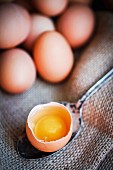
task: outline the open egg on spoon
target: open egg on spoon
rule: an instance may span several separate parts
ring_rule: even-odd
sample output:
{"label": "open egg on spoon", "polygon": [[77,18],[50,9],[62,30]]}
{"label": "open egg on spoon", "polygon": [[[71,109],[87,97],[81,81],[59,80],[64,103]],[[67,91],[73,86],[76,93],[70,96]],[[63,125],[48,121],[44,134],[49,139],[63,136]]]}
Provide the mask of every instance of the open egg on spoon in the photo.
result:
{"label": "open egg on spoon", "polygon": [[46,152],[52,152],[56,151],[60,149],[67,144],[71,137],[72,133],[72,117],[70,112],[66,107],[61,104],[55,102],[51,102],[51,103],[35,106],[31,111],[28,116],[27,122],[26,125],[26,133],[29,140],[34,147],[41,151]]}
{"label": "open egg on spoon", "polygon": [[[33,159],[42,158],[47,156],[51,154],[56,150],[58,150],[64,146],[64,148],[68,147],[68,143],[73,139],[74,140],[81,132],[84,126],[84,123],[82,113],[82,109],[86,100],[99,90],[110,78],[113,74],[113,69],[110,71],[103,77],[98,81],[79,99],[77,103],[62,102],[62,104],[61,104],[54,102],[47,104],[43,105],[39,105],[35,107],[34,108],[30,113],[27,120],[26,129],[27,135],[26,137],[26,133],[24,133],[18,138],[17,145],[17,151],[20,156],[25,158],[28,159]],[[45,141],[45,149],[44,149],[43,148],[44,144],[44,139],[42,140],[36,138],[35,136],[38,133],[37,128],[39,121],[43,122],[43,118],[42,115],[45,116],[47,115],[43,115],[44,110],[45,110],[52,116],[54,115],[59,117],[60,115],[64,115],[67,117],[65,118],[61,116],[60,122],[59,119],[53,120],[57,123],[53,123],[58,126],[60,123],[61,129],[60,128],[61,132],[65,129],[65,136],[62,132],[63,136],[58,137],[61,139],[52,140],[48,141]],[[44,117],[47,118],[46,123],[50,121],[50,117]],[[60,113],[58,113],[54,114],[54,108],[56,113],[60,111]],[[56,135],[59,130],[54,133],[55,135]],[[36,123],[31,120],[35,120],[36,118]],[[41,113],[37,114],[40,110]],[[51,125],[49,122],[49,126],[52,127]],[[54,146],[58,144],[60,146]],[[49,145],[52,148],[48,148]],[[39,149],[34,148],[36,147],[39,148]],[[30,118],[30,122],[29,124],[29,120]],[[30,123],[30,127],[28,127],[29,125]],[[31,146],[31,142],[33,142]],[[35,147],[32,146],[33,145],[35,145]],[[49,150],[46,152],[45,150]],[[51,132],[49,131],[48,131],[46,132]],[[72,136],[69,135],[73,134],[72,135]],[[44,134],[43,137],[45,137]],[[49,111],[50,108],[50,113]],[[44,125],[45,127],[45,122]],[[65,138],[65,143],[64,141]],[[49,144],[48,146],[46,145]],[[42,150],[44,151],[39,151]]]}
{"label": "open egg on spoon", "polygon": [[80,122],[79,118],[80,118],[79,112],[77,112],[76,103],[60,102],[61,103],[54,102],[50,102],[52,103],[38,105],[33,108],[29,114],[27,119],[26,126],[26,132],[25,132],[20,136],[19,137],[17,143],[17,151],[20,156],[25,158],[28,159],[33,159],[42,158],[54,153],[56,151],[68,145],[69,141],[73,139],[79,132],[80,126]]}

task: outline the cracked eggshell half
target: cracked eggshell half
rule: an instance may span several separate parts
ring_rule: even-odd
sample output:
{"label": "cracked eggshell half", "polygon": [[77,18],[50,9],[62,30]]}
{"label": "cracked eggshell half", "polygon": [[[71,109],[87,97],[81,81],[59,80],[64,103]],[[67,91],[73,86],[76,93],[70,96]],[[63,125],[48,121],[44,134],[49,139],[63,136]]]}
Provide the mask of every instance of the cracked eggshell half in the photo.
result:
{"label": "cracked eggshell half", "polygon": [[[26,126],[26,133],[29,140],[32,145],[39,150],[45,152],[52,152],[56,151],[60,149],[66,145],[70,139],[72,134],[72,119],[70,111],[63,105],[56,102],[51,102],[47,104],[38,105],[33,108],[29,114],[27,119]],[[43,140],[38,139],[35,135],[34,132],[34,131],[37,121],[42,117],[46,115],[56,115],[62,118],[62,119],[65,123],[66,127],[66,132],[65,136],[64,136],[57,140],[46,142]]]}

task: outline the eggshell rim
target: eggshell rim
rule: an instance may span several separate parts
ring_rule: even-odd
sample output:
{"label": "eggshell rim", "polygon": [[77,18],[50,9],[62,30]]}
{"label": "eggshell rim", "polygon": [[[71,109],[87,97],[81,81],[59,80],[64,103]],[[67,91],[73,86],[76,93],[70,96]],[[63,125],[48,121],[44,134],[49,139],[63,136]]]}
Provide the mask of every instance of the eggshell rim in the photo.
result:
{"label": "eggshell rim", "polygon": [[[58,141],[60,141],[65,138],[67,138],[68,134],[69,136],[71,132],[72,134],[72,125],[73,127],[72,121],[72,117],[71,113],[68,108],[67,109],[64,105],[57,102],[51,102],[44,104],[40,104],[33,107],[33,108],[30,112],[28,116],[27,120],[26,124],[27,122],[28,127],[30,130],[32,134],[37,141],[38,142],[40,142],[44,144],[50,143],[54,143]],[[54,106],[58,105],[56,106],[60,106],[66,109],[68,112],[70,116],[71,120],[70,127],[67,134],[63,137],[59,139],[53,141],[45,142],[44,141],[39,139],[35,137],[33,130],[30,126],[29,124],[29,120],[31,115],[35,115],[37,113],[35,111],[40,109],[45,107],[49,105]],[[38,107],[39,109],[37,109]]]}

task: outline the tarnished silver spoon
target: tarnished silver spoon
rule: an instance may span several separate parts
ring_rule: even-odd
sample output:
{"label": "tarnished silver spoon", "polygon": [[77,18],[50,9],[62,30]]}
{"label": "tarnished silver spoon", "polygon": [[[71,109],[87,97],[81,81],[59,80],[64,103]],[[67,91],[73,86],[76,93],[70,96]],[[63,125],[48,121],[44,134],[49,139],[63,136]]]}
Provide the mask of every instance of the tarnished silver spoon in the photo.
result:
{"label": "tarnished silver spoon", "polygon": [[[98,90],[102,87],[111,76],[112,74],[113,76],[113,69],[110,71],[94,85],[84,94],[80,100],[76,103],[60,102],[62,104],[70,110],[72,115],[73,123],[73,131],[72,136],[69,142],[68,143],[72,141],[72,139],[77,137],[80,133],[83,127],[82,126],[83,122],[82,121],[82,109],[84,102]],[[49,154],[54,154],[51,152],[43,152],[38,150],[32,146],[27,137],[25,132],[25,130],[21,136],[19,136],[17,143],[17,153],[22,157],[28,159],[34,159],[41,158],[51,155]]]}

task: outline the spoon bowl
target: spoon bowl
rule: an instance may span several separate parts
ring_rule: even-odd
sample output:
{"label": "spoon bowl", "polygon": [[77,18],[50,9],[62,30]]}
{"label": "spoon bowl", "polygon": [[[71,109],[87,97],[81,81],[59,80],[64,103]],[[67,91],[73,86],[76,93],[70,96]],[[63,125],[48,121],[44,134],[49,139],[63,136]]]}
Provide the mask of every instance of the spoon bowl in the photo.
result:
{"label": "spoon bowl", "polygon": [[[29,141],[27,137],[25,130],[21,136],[19,136],[17,143],[17,151],[20,156],[25,158],[28,159],[33,159],[42,158],[54,153],[55,152],[43,152],[39,150],[32,146],[32,145]],[[72,118],[76,116],[78,121],[76,121],[77,123],[73,131],[71,138],[68,143],[75,137],[80,127],[80,122],[81,122],[80,120],[78,111],[75,103],[61,102],[59,103],[62,104],[69,109],[72,115]]]}

